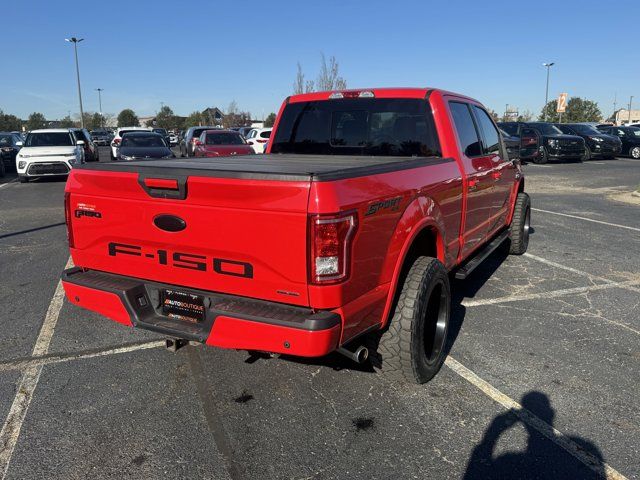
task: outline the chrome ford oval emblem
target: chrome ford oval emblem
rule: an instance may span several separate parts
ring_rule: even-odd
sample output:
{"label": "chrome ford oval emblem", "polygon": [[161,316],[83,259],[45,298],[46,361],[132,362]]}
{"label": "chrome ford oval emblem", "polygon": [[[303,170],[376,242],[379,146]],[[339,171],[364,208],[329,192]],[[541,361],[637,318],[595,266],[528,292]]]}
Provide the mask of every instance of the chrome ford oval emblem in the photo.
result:
{"label": "chrome ford oval emblem", "polygon": [[186,222],[182,219],[174,215],[166,214],[162,214],[156,216],[153,221],[156,227],[162,230],[170,232],[178,232],[184,230],[186,227]]}

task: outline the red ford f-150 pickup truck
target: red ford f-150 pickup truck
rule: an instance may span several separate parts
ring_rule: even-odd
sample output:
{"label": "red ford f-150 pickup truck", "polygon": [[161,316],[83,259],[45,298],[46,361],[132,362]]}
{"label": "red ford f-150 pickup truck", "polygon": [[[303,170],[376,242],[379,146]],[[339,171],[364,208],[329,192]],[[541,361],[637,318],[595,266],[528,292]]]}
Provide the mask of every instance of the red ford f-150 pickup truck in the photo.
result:
{"label": "red ford f-150 pickup truck", "polygon": [[61,276],[68,299],[76,305],[92,310],[120,323],[218,347],[316,357],[336,351],[363,362],[370,350],[374,366],[395,378],[422,383],[434,377],[444,360],[451,305],[450,276],[465,278],[481,260],[504,242],[513,254],[523,254],[529,242],[530,204],[519,163],[510,160],[496,126],[481,104],[468,97],[436,89],[404,88],[309,93],[290,97],[283,103],[265,156],[86,164],[73,169],[66,184],[65,204],[70,249],[75,266]]}

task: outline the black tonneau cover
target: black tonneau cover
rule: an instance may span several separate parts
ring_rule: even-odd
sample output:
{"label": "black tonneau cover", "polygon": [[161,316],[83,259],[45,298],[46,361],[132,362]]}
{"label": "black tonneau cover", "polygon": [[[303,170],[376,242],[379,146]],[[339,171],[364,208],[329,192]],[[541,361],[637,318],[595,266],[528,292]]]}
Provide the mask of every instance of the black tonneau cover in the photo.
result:
{"label": "black tonneau cover", "polygon": [[448,162],[453,160],[436,157],[408,157],[309,155],[285,154],[267,154],[204,158],[190,158],[170,160],[145,160],[126,162],[92,163],[74,167],[78,169],[132,172],[138,172],[146,176],[153,175],[200,176],[226,178],[263,179],[294,181],[329,181],[377,174]]}

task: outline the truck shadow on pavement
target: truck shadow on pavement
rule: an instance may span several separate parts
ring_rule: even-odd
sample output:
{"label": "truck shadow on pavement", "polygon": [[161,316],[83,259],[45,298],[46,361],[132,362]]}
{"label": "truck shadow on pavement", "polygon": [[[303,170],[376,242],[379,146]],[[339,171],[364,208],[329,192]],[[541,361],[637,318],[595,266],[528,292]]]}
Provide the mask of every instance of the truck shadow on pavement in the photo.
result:
{"label": "truck shadow on pavement", "polygon": [[[603,455],[593,442],[577,436],[568,436],[562,438],[564,444],[574,446],[583,460],[579,460],[556,442],[561,438],[549,429],[550,439],[542,435],[538,429],[534,428],[528,420],[534,416],[546,423],[549,427],[553,427],[555,412],[547,395],[538,391],[532,391],[525,394],[521,399],[522,410],[509,410],[495,417],[484,433],[482,440],[474,449],[469,459],[463,480],[515,479],[606,478]],[[524,451],[506,451],[496,456],[499,439],[518,423],[522,423],[527,433],[527,443]]]}

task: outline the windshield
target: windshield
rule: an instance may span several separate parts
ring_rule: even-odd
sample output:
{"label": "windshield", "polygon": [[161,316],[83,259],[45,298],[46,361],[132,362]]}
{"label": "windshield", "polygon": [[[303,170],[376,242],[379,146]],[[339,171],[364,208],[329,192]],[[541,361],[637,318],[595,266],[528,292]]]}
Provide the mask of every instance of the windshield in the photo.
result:
{"label": "windshield", "polygon": [[570,127],[572,129],[578,133],[584,135],[600,135],[602,132],[599,131],[594,127],[590,125],[578,124],[571,124]]}
{"label": "windshield", "polygon": [[553,125],[545,123],[531,123],[529,125],[537,129],[542,133],[546,135],[559,135],[563,133],[562,131]]}
{"label": "windshield", "polygon": [[61,146],[74,146],[75,144],[71,134],[67,132],[43,132],[39,133],[32,133],[28,135],[25,146],[30,147]]}
{"label": "windshield", "polygon": [[242,145],[246,143],[240,134],[230,133],[216,133],[212,134],[207,134],[205,140],[205,145]]}
{"label": "windshield", "polygon": [[153,129],[153,132],[163,135],[166,135],[167,133],[168,132],[164,129]]}
{"label": "windshield", "polygon": [[159,137],[155,135],[150,135],[146,136],[140,135],[127,135],[122,138],[121,148],[122,147],[153,148],[154,147],[165,147],[163,140]]}
{"label": "windshield", "polygon": [[392,99],[358,98],[293,103],[286,106],[277,129],[271,150],[272,153],[283,153],[337,155],[408,156],[440,156],[440,149],[432,119],[430,105],[423,99]]}

